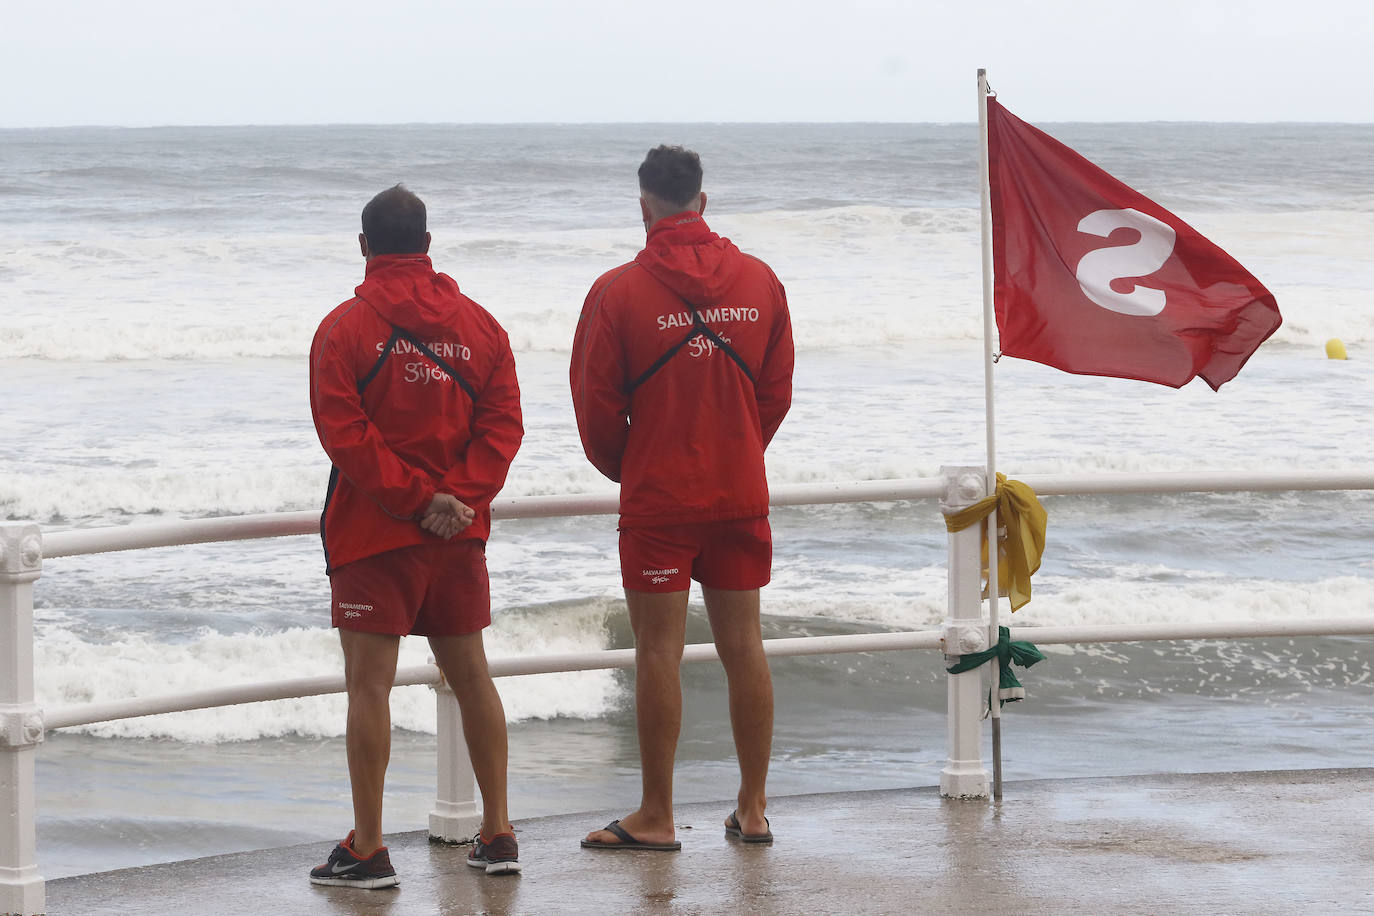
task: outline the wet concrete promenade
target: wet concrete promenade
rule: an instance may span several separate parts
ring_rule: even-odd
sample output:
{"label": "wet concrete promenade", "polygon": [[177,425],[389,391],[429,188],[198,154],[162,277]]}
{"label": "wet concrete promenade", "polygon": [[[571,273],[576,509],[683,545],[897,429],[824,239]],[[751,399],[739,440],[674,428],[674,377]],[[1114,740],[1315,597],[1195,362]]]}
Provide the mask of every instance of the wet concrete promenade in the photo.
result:
{"label": "wet concrete promenade", "polygon": [[328,854],[330,843],[267,850],[56,880],[47,885],[47,912],[53,916],[112,914],[395,914],[982,914],[1374,914],[1374,768],[1008,782],[1001,803],[942,800],[935,788],[778,797],[769,804],[776,842],[772,847],[743,846],[725,839],[721,825],[732,804],[691,804],[678,808],[680,853],[606,852],[578,848],[580,836],[625,812],[606,811],[517,822],[524,873],[513,877],[488,877],[464,863],[466,848],[430,845],[424,832],[388,836],[400,887],[372,892],[312,886],[305,874]]}

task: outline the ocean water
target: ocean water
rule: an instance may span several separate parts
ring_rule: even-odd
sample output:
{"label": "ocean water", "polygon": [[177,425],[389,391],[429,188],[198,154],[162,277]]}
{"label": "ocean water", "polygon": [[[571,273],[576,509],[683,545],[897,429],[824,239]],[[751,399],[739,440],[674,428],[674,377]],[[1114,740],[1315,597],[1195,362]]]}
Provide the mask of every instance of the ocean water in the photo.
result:
{"label": "ocean water", "polygon": [[[798,349],[794,407],[767,456],[777,484],[936,476],[941,466],[984,462],[982,336],[976,130],[958,125],[666,125],[0,130],[0,516],[55,530],[319,507],[329,470],[309,420],[305,357],[315,325],[361,278],[357,212],[374,192],[402,180],[428,202],[435,262],[509,329],[521,377],[528,435],[504,491],[511,496],[614,491],[583,459],[567,395],[568,344],[589,282],[641,247],[634,169],[650,145],[682,141],[704,154],[710,225],[772,264],[788,289]],[[1040,124],[1219,243],[1276,293],[1285,325],[1222,391],[1073,376],[1011,358],[996,364],[998,468],[1010,475],[1120,471],[1368,469],[1374,366],[1374,125]],[[1374,640],[1337,638],[1058,648],[1024,678],[1031,698],[1006,712],[1006,778],[1365,764],[1373,756]],[[342,697],[325,697],[128,720],[50,734],[38,757],[40,872],[51,877],[297,840],[335,841],[349,826]],[[36,693],[45,707],[341,671],[318,539],[310,536],[47,560],[36,590]],[[1374,613],[1374,497],[1367,493],[1047,498],[1050,544],[1020,625],[1354,616]],[[773,794],[934,783],[944,762],[943,672],[933,652],[779,660]],[[763,594],[768,636],[936,628],[945,612],[945,531],[933,501],[777,509],[775,579]],[[501,680],[511,731],[512,814],[522,816],[632,805],[639,789],[627,674],[585,671]],[[499,522],[489,546],[495,620],[487,641],[492,657],[629,646],[616,562],[613,518]],[[734,774],[719,668],[689,665],[677,794],[683,801],[730,797]],[[387,830],[421,829],[433,794],[433,695],[424,687],[397,690]],[[426,660],[423,641],[405,641],[402,665]],[[1346,343],[1349,361],[1324,359],[1330,337]],[[695,608],[688,639],[710,638]]]}

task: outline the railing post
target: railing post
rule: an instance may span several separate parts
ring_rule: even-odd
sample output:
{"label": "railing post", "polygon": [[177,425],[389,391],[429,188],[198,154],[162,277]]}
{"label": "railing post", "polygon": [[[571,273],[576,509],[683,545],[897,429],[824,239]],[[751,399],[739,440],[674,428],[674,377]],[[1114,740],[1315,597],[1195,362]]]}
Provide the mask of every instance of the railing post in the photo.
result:
{"label": "railing post", "polygon": [[461,712],[453,691],[446,681],[442,680],[434,688],[436,695],[437,767],[437,795],[434,808],[429,817],[429,832],[431,841],[458,843],[470,840],[480,826],[481,818],[476,799],[475,777],[463,732]]}
{"label": "railing post", "polygon": [[[987,665],[972,671],[947,676],[948,730],[948,758],[940,779],[941,796],[957,798],[985,798],[989,796],[989,777],[981,758],[981,723]],[[981,572],[982,526],[976,525],[962,531],[948,533],[948,615],[945,621],[943,640],[947,663],[952,664],[958,656],[986,649],[988,623],[983,613]],[[941,467],[945,488],[940,507],[943,514],[949,515],[984,498],[986,473],[983,467]]]}
{"label": "railing post", "polygon": [[35,756],[44,734],[42,714],[34,702],[33,585],[41,573],[42,535],[37,524],[0,525],[0,913],[26,916],[43,913],[45,906],[45,884],[36,867],[36,829]]}

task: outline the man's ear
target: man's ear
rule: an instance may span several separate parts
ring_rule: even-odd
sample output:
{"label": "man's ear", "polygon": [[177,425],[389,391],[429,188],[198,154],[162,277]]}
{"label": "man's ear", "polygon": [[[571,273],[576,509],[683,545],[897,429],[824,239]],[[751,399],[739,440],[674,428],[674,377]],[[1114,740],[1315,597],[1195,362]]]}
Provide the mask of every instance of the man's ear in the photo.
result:
{"label": "man's ear", "polygon": [[699,207],[697,212],[700,214],[704,214],[706,208],[707,198],[705,192],[700,192],[699,197]]}
{"label": "man's ear", "polygon": [[358,238],[361,255],[366,260],[370,259],[370,254],[365,234],[359,233]]}
{"label": "man's ear", "polygon": [[432,239],[431,233],[426,232],[425,237],[425,241],[424,248],[422,253],[428,255]]}
{"label": "man's ear", "polygon": [[651,210],[648,203],[645,198],[641,196],[639,200],[642,218],[646,230],[651,227],[653,220]]}

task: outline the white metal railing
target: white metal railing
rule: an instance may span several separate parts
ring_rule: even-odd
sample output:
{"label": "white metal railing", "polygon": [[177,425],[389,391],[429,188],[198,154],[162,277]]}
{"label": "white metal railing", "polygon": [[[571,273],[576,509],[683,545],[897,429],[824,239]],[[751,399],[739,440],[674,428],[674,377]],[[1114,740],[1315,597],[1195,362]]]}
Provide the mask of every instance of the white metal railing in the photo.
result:
{"label": "white metal railing", "polygon": [[[36,866],[33,764],[44,730],[140,716],[345,691],[342,675],[235,686],[185,694],[40,710],[33,702],[32,588],[40,573],[42,559],[142,548],[308,534],[318,531],[318,512],[307,511],[156,523],[43,534],[37,525],[0,525],[0,791],[7,793],[0,803],[13,817],[0,817],[0,912],[37,913],[43,910],[44,886]],[[981,650],[989,644],[988,622],[980,592],[981,537],[977,527],[948,535],[949,613],[943,630],[766,640],[764,649],[771,656],[902,650],[944,650],[955,656]],[[1374,490],[1374,471],[1258,473],[1190,472],[1094,475],[1027,475],[1021,479],[1041,495],[1324,490]],[[1093,642],[1374,634],[1374,617],[1330,620],[1015,628],[1012,635],[1042,644]],[[438,792],[430,823],[430,834],[452,840],[470,835],[479,817],[456,703],[432,664],[398,670],[397,685],[433,684],[438,694]],[[774,487],[770,502],[778,506],[940,498],[942,511],[953,513],[986,493],[981,467],[942,468],[943,477]],[[958,797],[988,797],[988,777],[981,760],[980,713],[987,667],[948,677],[949,756],[941,777],[941,794]],[[614,514],[618,506],[614,495],[578,494],[569,496],[503,498],[492,505],[495,519]],[[634,666],[634,649],[491,660],[492,675],[507,676]],[[714,645],[687,645],[684,662],[715,660]]]}
{"label": "white metal railing", "polygon": [[[1273,621],[1248,621],[1009,628],[1013,639],[1033,640],[1037,645],[1347,635],[1374,635],[1374,615],[1369,618],[1331,618]],[[43,726],[51,730],[145,716],[346,692],[342,674],[230,686],[157,697],[73,705],[43,711]],[[768,657],[779,657],[903,650],[932,650],[944,648],[940,630],[767,639],[764,643]],[[636,664],[634,649],[538,655],[488,660],[493,678],[577,671],[631,668]],[[443,680],[436,664],[398,668],[394,686],[439,685]],[[683,663],[699,663],[719,660],[713,644],[692,644],[684,647]]]}
{"label": "white metal railing", "polygon": [[[43,557],[50,558],[134,549],[319,533],[320,512],[312,510],[218,518],[183,520],[107,528],[67,530],[43,536]],[[769,498],[772,506],[810,505],[933,498],[941,495],[939,478],[797,485],[774,488]],[[500,497],[492,505],[493,520],[604,515],[618,513],[617,495],[575,494],[562,496]]]}
{"label": "white metal railing", "polygon": [[[1196,492],[1259,492],[1374,489],[1374,471],[1317,472],[1205,472],[1115,473],[1089,476],[1063,475],[1027,475],[1020,478],[1040,495],[1153,494]],[[183,520],[91,529],[75,529],[45,534],[42,539],[42,557],[51,558],[136,549],[318,533],[319,511],[310,510],[219,518]],[[774,486],[769,500],[773,507],[940,498],[945,494],[941,477],[858,482]],[[563,496],[501,497],[492,505],[493,520],[615,514],[619,509],[616,495],[579,494]]]}

